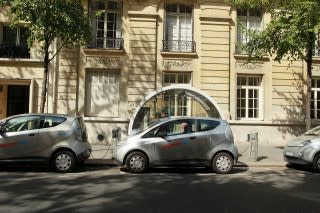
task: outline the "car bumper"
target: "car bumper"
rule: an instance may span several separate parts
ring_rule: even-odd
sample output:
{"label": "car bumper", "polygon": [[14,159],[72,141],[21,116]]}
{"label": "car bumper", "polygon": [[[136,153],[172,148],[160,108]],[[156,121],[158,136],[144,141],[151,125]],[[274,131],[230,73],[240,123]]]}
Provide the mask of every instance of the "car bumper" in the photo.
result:
{"label": "car bumper", "polygon": [[90,157],[92,151],[92,147],[91,147],[90,143],[86,142],[79,142],[81,148],[77,150],[76,154],[77,156],[78,161],[81,162],[85,161],[86,160]]}
{"label": "car bumper", "polygon": [[90,149],[88,149],[84,151],[77,155],[77,157],[78,161],[82,162],[86,160],[90,157],[92,150]]}
{"label": "car bumper", "polygon": [[283,154],[284,159],[286,162],[294,164],[307,165],[312,163],[312,154],[307,150],[300,147],[295,146],[290,147],[286,146],[284,149]]}

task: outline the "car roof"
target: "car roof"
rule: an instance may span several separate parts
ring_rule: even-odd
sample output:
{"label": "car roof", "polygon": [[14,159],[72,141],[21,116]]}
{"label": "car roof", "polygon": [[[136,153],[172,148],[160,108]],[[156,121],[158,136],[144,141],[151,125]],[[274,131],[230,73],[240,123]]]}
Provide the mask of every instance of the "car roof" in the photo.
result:
{"label": "car roof", "polygon": [[[151,123],[155,124],[151,126],[159,126],[157,125],[161,124],[171,121],[184,119],[183,120],[191,119],[198,120],[210,120],[224,122],[224,120],[216,118],[208,117],[191,116],[171,116],[167,117],[161,118],[158,120],[156,120]],[[148,126],[147,130],[149,128]]]}
{"label": "car roof", "polygon": [[24,116],[56,116],[68,118],[70,118],[68,119],[72,118],[70,119],[79,117],[81,116],[75,116],[63,114],[46,113],[22,113],[24,114],[19,114],[11,116],[4,118],[4,120],[6,120],[17,117]]}
{"label": "car roof", "polygon": [[198,119],[210,120],[223,121],[223,120],[218,118],[208,117],[192,116],[172,116],[168,117],[162,118],[160,120],[166,121],[169,120],[173,120],[188,119],[196,119],[200,120]]}

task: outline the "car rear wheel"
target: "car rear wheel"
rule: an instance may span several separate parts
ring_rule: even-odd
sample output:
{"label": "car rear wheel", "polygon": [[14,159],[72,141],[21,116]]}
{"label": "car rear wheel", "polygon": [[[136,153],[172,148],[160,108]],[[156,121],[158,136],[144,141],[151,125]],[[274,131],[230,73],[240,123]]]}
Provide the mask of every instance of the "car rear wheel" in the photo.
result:
{"label": "car rear wheel", "polygon": [[320,172],[320,154],[319,154],[314,158],[313,163],[313,167],[316,172]]}
{"label": "car rear wheel", "polygon": [[76,163],[74,155],[70,151],[62,150],[64,151],[60,151],[55,154],[52,160],[52,165],[54,169],[58,172],[63,172],[61,173],[70,172],[74,169]]}
{"label": "car rear wheel", "polygon": [[228,173],[232,170],[233,166],[233,159],[231,155],[225,152],[220,152],[222,153],[219,153],[213,158],[212,163],[212,169],[217,173],[224,174]]}
{"label": "car rear wheel", "polygon": [[146,155],[141,152],[131,152],[126,159],[125,163],[126,167],[127,170],[131,173],[141,173],[145,172],[148,167],[148,160],[146,156]]}

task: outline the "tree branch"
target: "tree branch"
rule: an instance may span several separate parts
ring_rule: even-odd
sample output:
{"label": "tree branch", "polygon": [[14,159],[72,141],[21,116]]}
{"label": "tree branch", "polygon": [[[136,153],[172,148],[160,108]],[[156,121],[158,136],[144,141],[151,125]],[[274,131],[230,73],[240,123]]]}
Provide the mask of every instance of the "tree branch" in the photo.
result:
{"label": "tree branch", "polygon": [[65,43],[64,41],[60,46],[55,52],[53,56],[50,58],[49,57],[49,62],[54,59],[54,58],[60,51],[60,50],[64,47]]}

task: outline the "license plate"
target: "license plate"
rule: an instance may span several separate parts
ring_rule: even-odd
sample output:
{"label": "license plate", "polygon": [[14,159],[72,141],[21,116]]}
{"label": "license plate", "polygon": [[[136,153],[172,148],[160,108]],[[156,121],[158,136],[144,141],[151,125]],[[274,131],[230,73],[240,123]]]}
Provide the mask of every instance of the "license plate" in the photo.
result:
{"label": "license plate", "polygon": [[294,153],[292,152],[286,152],[286,155],[289,156],[294,156]]}

